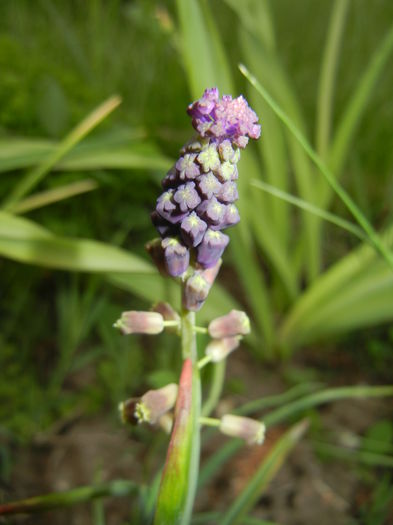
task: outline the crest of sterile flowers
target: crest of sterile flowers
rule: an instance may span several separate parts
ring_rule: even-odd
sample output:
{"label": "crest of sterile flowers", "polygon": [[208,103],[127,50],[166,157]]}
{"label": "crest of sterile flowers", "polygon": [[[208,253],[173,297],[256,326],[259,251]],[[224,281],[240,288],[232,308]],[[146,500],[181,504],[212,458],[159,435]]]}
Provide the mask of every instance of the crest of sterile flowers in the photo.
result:
{"label": "crest of sterile flowers", "polygon": [[248,137],[255,139],[259,138],[261,130],[260,125],[257,124],[258,118],[255,112],[249,107],[247,102],[242,95],[234,99],[228,95],[224,95],[220,100],[217,88],[206,89],[202,98],[190,105],[187,111],[192,118],[192,124],[196,131],[203,137],[211,137],[221,141],[227,139],[240,148],[244,148],[248,142]]}
{"label": "crest of sterile flowers", "polygon": [[[220,259],[229,241],[229,237],[221,231],[238,223],[240,218],[235,202],[239,198],[236,183],[238,176],[237,164],[240,158],[240,150],[247,145],[249,138],[257,139],[260,135],[260,127],[257,116],[242,96],[234,99],[226,94],[220,100],[218,88],[206,89],[201,98],[189,106],[187,112],[191,116],[193,126],[198,133],[197,137],[189,142],[182,148],[180,157],[163,179],[162,184],[164,190],[157,200],[156,208],[152,215],[152,221],[161,237],[161,242],[149,245],[150,251],[159,268],[174,277],[187,276],[189,280],[186,302],[189,309],[198,309],[202,304],[210,288],[211,272],[206,275],[206,270],[218,268]],[[192,272],[186,273],[191,266]]]}

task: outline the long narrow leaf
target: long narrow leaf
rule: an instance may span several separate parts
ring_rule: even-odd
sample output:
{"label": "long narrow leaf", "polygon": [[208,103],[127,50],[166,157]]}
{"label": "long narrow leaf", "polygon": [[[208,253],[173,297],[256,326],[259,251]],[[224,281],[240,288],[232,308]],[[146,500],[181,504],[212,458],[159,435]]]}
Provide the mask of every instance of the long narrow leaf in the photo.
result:
{"label": "long narrow leaf", "polygon": [[321,157],[325,159],[329,145],[332,115],[333,95],[341,41],[342,36],[349,4],[349,0],[335,0],[333,7],[321,68],[318,91],[316,135],[316,148]]}
{"label": "long narrow leaf", "polygon": [[[260,78],[264,78],[269,88],[285,111],[306,137],[306,127],[299,103],[292,87],[277,56],[266,49],[250,35],[246,32],[241,32],[241,42],[244,55],[252,68]],[[311,164],[305,152],[290,132],[284,128],[287,138],[289,154],[291,158],[299,193],[303,199],[311,202],[315,200],[315,184]],[[319,221],[308,214],[303,214],[302,218],[304,223],[306,251],[307,255],[303,262],[308,277],[311,282],[318,275],[320,266]],[[273,150],[269,149],[275,139],[274,149],[280,146],[280,151],[276,152],[280,159],[287,157],[287,152],[283,145],[276,141],[280,139],[279,131],[273,126],[272,130],[273,136],[268,138],[266,145],[262,146],[269,174],[269,179],[276,185],[283,189],[289,188],[289,181],[283,184],[284,179],[288,179],[288,172],[286,165],[276,159],[272,160]],[[267,112],[267,125],[274,123],[277,118],[269,104],[262,97],[258,97],[262,104],[255,105],[263,119],[265,105],[273,114],[270,118]],[[257,91],[253,90],[250,97],[255,104]],[[277,176],[270,172],[278,167]],[[269,133],[269,128],[265,129],[265,135]],[[262,136],[261,143],[265,140]]]}
{"label": "long narrow leaf", "polygon": [[44,228],[27,219],[14,216],[6,212],[0,212],[0,255],[20,262],[58,269],[93,272],[134,272],[151,274],[156,272],[153,266],[139,257],[119,248],[97,241],[58,237],[52,234]]}
{"label": "long narrow leaf", "polygon": [[[202,12],[199,1],[195,0],[177,0],[177,8],[181,30],[181,48],[184,62],[193,98],[199,98],[206,88],[216,86],[225,92],[233,92],[233,86],[225,56],[222,46],[216,34],[213,22],[209,14],[209,6],[205,2]],[[207,25],[205,19],[209,15],[209,25]]]}
{"label": "long narrow leaf", "polygon": [[369,98],[388,59],[393,50],[393,27],[392,25],[387,34],[377,50],[375,52],[361,79],[358,83],[355,91],[351,96],[348,106],[337,128],[329,155],[329,165],[333,173],[337,173],[341,172],[342,166],[352,142],[353,137],[360,119],[364,112]]}
{"label": "long narrow leaf", "polygon": [[[173,161],[161,154],[157,147],[146,139],[146,132],[141,129],[132,129],[128,130],[112,131],[94,139],[88,139],[78,144],[53,166],[52,170],[91,170],[108,168],[113,169],[133,169],[137,168],[156,169],[167,169]],[[32,167],[42,163],[59,148],[59,143],[42,139],[10,138],[0,139],[0,173],[8,171]]]}
{"label": "long narrow leaf", "polygon": [[291,132],[296,139],[322,173],[329,184],[345,205],[363,229],[376,249],[386,260],[393,269],[393,254],[387,248],[362,212],[351,198],[337,181],[330,170],[319,156],[313,149],[305,137],[292,121],[278,105],[261,85],[256,78],[251,75],[245,66],[240,65],[240,70],[261,95]]}
{"label": "long narrow leaf", "polygon": [[367,386],[361,385],[356,386],[332,388],[311,394],[287,404],[267,414],[264,418],[267,427],[280,423],[307,409],[327,403],[344,399],[364,399],[377,397],[389,397],[393,396],[393,386]]}
{"label": "long narrow leaf", "polygon": [[[345,399],[366,399],[370,397],[393,397],[393,386],[362,386],[357,386],[327,389],[308,395],[284,405],[266,415],[263,419],[268,429],[272,426],[279,424],[310,408],[324,404]],[[233,439],[220,448],[220,450],[205,462],[200,474],[200,485],[204,484],[222,469],[223,465],[243,446],[243,441]]]}
{"label": "long narrow leaf", "polygon": [[259,180],[256,180],[251,182],[253,186],[296,206],[309,212],[351,233],[362,240],[367,240],[366,236],[360,228],[340,217],[301,199],[282,191],[279,189],[271,185]]}
{"label": "long narrow leaf", "polygon": [[[382,322],[393,318],[393,276],[390,268],[385,261],[378,258],[374,250],[369,245],[362,245],[335,264],[322,276],[301,296],[287,316],[279,329],[278,338],[280,344],[289,351],[306,341],[310,342],[317,340],[322,333],[332,334],[353,328],[359,328]],[[388,247],[393,247],[393,227],[383,234],[384,241]],[[317,332],[318,325],[322,332]]]}
{"label": "long narrow leaf", "polygon": [[39,166],[31,171],[15,186],[13,191],[6,200],[4,204],[4,209],[10,209],[45,177],[45,176],[59,161],[63,157],[94,128],[101,122],[115,109],[120,105],[121,99],[117,96],[113,96],[98,107],[89,115],[66,136],[53,153],[48,156]]}
{"label": "long narrow leaf", "polygon": [[67,507],[94,500],[94,499],[106,497],[123,497],[128,495],[137,490],[138,486],[134,482],[125,480],[116,480],[108,483],[92,486],[80,487],[69,491],[47,494],[18,501],[0,504],[0,515],[12,515],[19,514],[36,513],[54,509]]}
{"label": "long narrow leaf", "polygon": [[23,213],[55,203],[59,202],[72,197],[88,192],[92,191],[98,188],[98,183],[92,179],[85,179],[80,181],[79,181],[35,194],[20,201],[14,206],[14,213]]}
{"label": "long narrow leaf", "polygon": [[274,446],[255,474],[242,492],[235,500],[219,523],[222,525],[234,525],[239,524],[246,515],[254,506],[265,489],[281,467],[286,458],[304,434],[308,426],[307,421],[303,421],[293,426],[290,430],[285,433]]}

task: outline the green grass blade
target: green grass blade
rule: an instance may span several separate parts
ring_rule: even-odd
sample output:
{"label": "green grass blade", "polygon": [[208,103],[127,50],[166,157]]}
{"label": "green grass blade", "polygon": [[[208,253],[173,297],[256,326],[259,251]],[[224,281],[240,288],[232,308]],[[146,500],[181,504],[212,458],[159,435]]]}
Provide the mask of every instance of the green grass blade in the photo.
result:
{"label": "green grass blade", "polygon": [[21,138],[13,138],[9,137],[0,139],[0,173],[12,170],[16,170],[33,166],[41,162],[51,154],[52,154],[55,147],[54,142],[45,139],[37,138],[33,139]]}
{"label": "green grass blade", "polygon": [[28,212],[38,208],[62,201],[63,200],[92,191],[98,188],[98,183],[92,179],[85,179],[74,183],[73,183],[57,187],[53,189],[41,192],[30,196],[15,204],[13,212],[19,214]]}
{"label": "green grass blade", "polygon": [[281,467],[287,457],[304,434],[308,427],[308,421],[302,421],[295,425],[281,437],[263,461],[255,474],[240,495],[238,496],[220,521],[220,525],[233,525],[240,524],[249,511],[253,508],[260,496]]}
{"label": "green grass blade", "polygon": [[362,385],[358,386],[342,387],[328,389],[308,395],[300,399],[294,401],[267,414],[264,418],[266,426],[269,427],[285,421],[299,413],[319,405],[343,399],[364,399],[378,397],[389,397],[393,396],[393,386],[367,386]]}
{"label": "green grass blade", "polygon": [[154,145],[147,143],[142,143],[138,144],[130,144],[126,146],[109,146],[104,149],[98,145],[93,149],[81,148],[75,148],[72,153],[58,163],[55,169],[75,171],[76,170],[97,170],[109,168],[110,169],[133,169],[168,170],[173,163],[173,160],[161,154]]}
{"label": "green grass blade", "polygon": [[39,183],[45,176],[59,161],[63,157],[94,128],[101,122],[115,109],[120,105],[121,99],[117,96],[113,96],[98,107],[79,124],[63,139],[55,150],[39,165],[34,169],[25,175],[25,176],[15,187],[2,206],[6,209],[12,210],[13,206]]}
{"label": "green grass blade", "polygon": [[[173,162],[173,160],[161,154],[157,147],[146,139],[146,133],[141,129],[122,131],[112,131],[101,136],[84,140],[83,143],[78,144],[70,151],[52,169],[74,170],[81,169],[86,170],[107,169],[168,169]],[[6,138],[8,139],[0,139],[0,173],[15,170],[32,167],[43,162],[59,148],[59,143],[42,139]]]}
{"label": "green grass blade", "polygon": [[335,81],[341,43],[346,17],[349,6],[349,0],[335,0],[332,11],[322,62],[319,82],[317,103],[316,142],[316,149],[321,158],[325,159],[328,151],[330,139],[332,115],[333,95]]}
{"label": "green grass blade", "polygon": [[[206,512],[197,514],[192,518],[191,525],[198,525],[209,524],[207,525],[217,524],[221,523],[221,521],[223,514],[219,512]],[[245,516],[242,521],[242,525],[279,525],[278,523],[256,518],[249,516]]]}
{"label": "green grass blade", "polygon": [[382,71],[387,62],[389,57],[393,50],[393,25],[374,54],[371,61],[358,84],[358,86],[351,98],[347,109],[342,117],[335,133],[329,156],[329,165],[333,173],[338,173],[342,170],[343,164],[348,153],[356,129],[361,117],[365,110],[368,101]]}
{"label": "green grass blade", "polygon": [[208,3],[195,0],[177,0],[177,8],[181,31],[181,49],[192,95],[194,99],[199,98],[206,88],[216,86],[226,93],[234,93],[233,84],[223,48],[210,13]]}
{"label": "green grass blade", "polygon": [[108,483],[92,486],[81,487],[68,491],[44,495],[13,502],[0,504],[0,515],[9,515],[33,513],[41,512],[59,508],[67,507],[94,500],[95,498],[112,497],[124,497],[138,490],[138,486],[133,481],[120,480],[116,480]]}
{"label": "green grass blade", "polygon": [[268,396],[248,402],[233,411],[234,414],[245,415],[249,415],[259,411],[288,403],[301,396],[301,395],[308,394],[320,387],[322,383],[301,383],[281,394]]}
{"label": "green grass blade", "polygon": [[305,137],[293,122],[272,98],[266,90],[261,85],[256,78],[251,75],[245,66],[239,65],[240,69],[243,74],[257,90],[282,121],[288,128],[299,143],[324,176],[326,180],[348,209],[368,236],[370,241],[378,252],[381,254],[393,269],[393,255],[391,251],[387,249],[367,219],[355,203],[342,187],[336,180],[333,174],[320,157],[313,149]]}
{"label": "green grass blade", "polygon": [[[271,412],[266,415],[263,420],[268,428],[284,422],[305,410],[327,403],[338,401],[345,399],[364,399],[376,397],[393,397],[393,386],[362,386],[356,386],[326,389],[290,402]],[[242,441],[233,439],[221,447],[218,452],[206,461],[200,473],[200,485],[202,486],[218,472],[222,469],[223,465],[244,445]]]}
{"label": "green grass blade", "polygon": [[20,217],[16,217],[6,212],[0,212],[0,255],[24,263],[65,270],[95,272],[135,272],[151,274],[156,272],[154,267],[139,257],[119,248],[97,241],[68,238],[56,236],[32,221]]}
{"label": "green grass blade", "polygon": [[[265,137],[270,132],[269,127],[264,127],[264,132],[260,144],[266,165],[266,178],[276,186],[284,190],[289,187],[287,162],[288,152],[292,162],[297,186],[299,193],[304,200],[312,202],[315,200],[315,182],[309,159],[303,149],[289,131],[283,128],[287,137],[288,147],[282,142],[280,129],[281,123],[270,106],[262,97],[258,96],[257,90],[253,89],[250,93],[251,99],[257,110],[261,113],[263,127],[264,123],[263,117],[267,109],[267,118],[266,125],[271,127],[272,136],[267,138],[264,145]],[[269,89],[274,94],[280,105],[296,124],[299,129],[306,135],[306,128],[299,103],[290,83],[276,55],[268,51],[247,32],[241,32],[241,41],[243,54],[247,61],[260,78],[265,78]],[[310,281],[314,280],[319,273],[320,265],[320,242],[319,221],[308,214],[303,214],[302,219],[304,223],[306,251],[307,255],[303,260],[307,276]],[[279,215],[279,225],[284,219],[288,224],[287,210],[281,210],[284,216]],[[275,206],[273,201],[270,205],[273,211]]]}
{"label": "green grass blade", "polygon": [[350,449],[348,448],[330,444],[331,443],[317,442],[313,441],[313,446],[315,450],[323,455],[350,462],[368,465],[381,468],[392,469],[393,467],[393,456],[389,456],[389,455],[355,449]]}
{"label": "green grass blade", "polygon": [[276,43],[275,31],[273,21],[269,0],[247,0],[240,2],[237,0],[224,0],[234,11],[237,15],[241,24],[263,44],[265,48],[272,51],[275,49]]}
{"label": "green grass blade", "polygon": [[326,336],[330,336],[383,323],[393,319],[393,274],[390,268],[385,265],[376,265],[369,268],[366,272],[347,284],[342,290],[338,290],[335,296],[325,303],[308,318],[304,318],[302,323],[297,326],[297,334],[293,343],[297,346],[319,340]]}
{"label": "green grass blade", "polygon": [[363,241],[368,240],[362,230],[354,224],[340,217],[301,199],[282,191],[279,189],[271,185],[259,180],[255,180],[250,182],[253,186],[266,192],[315,215],[351,233]]}
{"label": "green grass blade", "polygon": [[[390,268],[383,259],[379,259],[373,249],[368,245],[362,245],[334,265],[323,275],[301,296],[287,316],[279,329],[278,338],[279,343],[287,352],[306,341],[317,340],[318,334],[317,325],[321,330],[333,334],[334,330],[332,315],[336,318],[337,328],[341,331],[354,327],[360,328],[364,325],[376,324],[391,317],[392,287],[392,273]],[[383,234],[384,241],[388,247],[393,246],[393,227]],[[362,302],[354,304],[357,298]],[[372,301],[372,310],[368,301]],[[313,332],[309,329],[314,325]],[[343,309],[339,310],[341,304]],[[352,297],[352,304],[349,305]]]}

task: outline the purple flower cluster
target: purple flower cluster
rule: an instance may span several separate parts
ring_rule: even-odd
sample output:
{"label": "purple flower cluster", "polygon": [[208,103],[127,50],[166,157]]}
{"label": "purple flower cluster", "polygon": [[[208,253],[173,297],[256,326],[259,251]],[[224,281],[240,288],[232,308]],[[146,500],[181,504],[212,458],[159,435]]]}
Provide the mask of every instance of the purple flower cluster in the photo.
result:
{"label": "purple flower cluster", "polygon": [[260,134],[260,127],[257,123],[258,118],[242,96],[235,99],[225,94],[220,100],[217,87],[205,91],[202,98],[190,105],[187,111],[192,118],[192,123],[199,136],[188,143],[182,148],[180,157],[162,181],[164,191],[157,200],[156,208],[152,215],[152,220],[162,239],[161,244],[166,271],[172,276],[181,276],[188,268],[190,261],[201,271],[216,266],[229,241],[229,237],[221,231],[236,224],[240,219],[235,202],[238,198],[236,182],[238,175],[237,166],[240,156],[240,149],[246,146],[249,138],[258,138]]}

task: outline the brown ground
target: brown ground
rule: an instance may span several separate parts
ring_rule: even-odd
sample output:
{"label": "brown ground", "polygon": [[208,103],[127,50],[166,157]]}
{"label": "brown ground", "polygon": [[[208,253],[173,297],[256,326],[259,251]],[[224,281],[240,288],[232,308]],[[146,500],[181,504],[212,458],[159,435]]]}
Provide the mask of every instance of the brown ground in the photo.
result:
{"label": "brown ground", "polygon": [[[6,490],[7,500],[35,495],[45,492],[66,490],[79,485],[90,484],[100,472],[100,480],[123,479],[143,479],[146,474],[146,461],[151,466],[151,458],[140,438],[131,437],[124,428],[103,417],[88,418],[81,416],[54,432],[38,437],[34,444],[17,450],[17,460],[10,485]],[[358,509],[370,496],[370,489],[353,463],[333,459],[321,461],[314,449],[311,439],[306,436],[293,452],[258,503],[252,515],[284,525],[346,525],[357,522]],[[261,447],[244,447],[225,467],[210,486],[198,495],[197,511],[225,510],[244,487],[267,452],[288,426],[283,425],[269,430],[265,445]],[[318,424],[325,428],[327,435],[331,432],[344,438],[349,434],[362,435],[369,426],[382,418],[389,418],[393,412],[390,400],[341,401],[320,408]],[[228,379],[241,378],[247,387],[247,393],[238,396],[227,392],[223,400],[225,410],[247,400],[284,391],[287,387],[282,380],[282,372],[267,369],[263,371],[244,353],[231,357]],[[23,517],[13,518],[9,523],[52,525],[85,525],[93,523],[91,505],[87,504],[65,510],[52,511],[33,518]],[[131,503],[126,499],[106,500],[106,525],[118,525],[126,523]],[[341,377],[348,385],[361,382],[361,373],[351,365]],[[223,443],[222,438],[217,435],[204,450],[205,458]],[[302,366],[310,364],[304,356]],[[327,367],[327,363],[320,363],[320,369]],[[393,524],[393,515],[387,523]]]}

